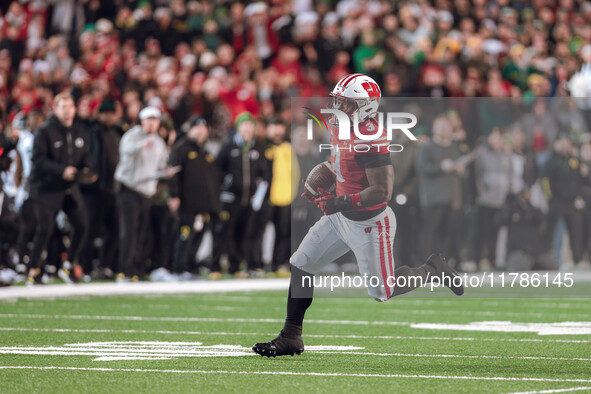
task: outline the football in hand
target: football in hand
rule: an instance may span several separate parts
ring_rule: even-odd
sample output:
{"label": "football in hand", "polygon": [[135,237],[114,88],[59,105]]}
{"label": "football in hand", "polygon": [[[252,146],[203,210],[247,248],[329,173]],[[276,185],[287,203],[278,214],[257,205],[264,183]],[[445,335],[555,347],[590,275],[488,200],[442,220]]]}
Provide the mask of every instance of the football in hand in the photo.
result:
{"label": "football in hand", "polygon": [[308,199],[317,198],[321,196],[320,192],[318,191],[320,188],[329,193],[334,193],[336,188],[336,175],[333,171],[329,162],[325,161],[314,167],[310,172],[304,184],[304,197]]}

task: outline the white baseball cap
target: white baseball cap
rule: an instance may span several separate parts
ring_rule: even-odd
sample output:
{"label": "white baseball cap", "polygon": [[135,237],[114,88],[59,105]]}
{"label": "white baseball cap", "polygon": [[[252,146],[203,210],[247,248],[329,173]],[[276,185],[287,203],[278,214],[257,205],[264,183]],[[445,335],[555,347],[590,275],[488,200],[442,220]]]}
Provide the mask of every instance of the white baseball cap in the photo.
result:
{"label": "white baseball cap", "polygon": [[154,118],[161,119],[161,111],[157,108],[153,106],[149,106],[142,109],[139,114],[139,118],[140,120],[144,120],[150,118]]}

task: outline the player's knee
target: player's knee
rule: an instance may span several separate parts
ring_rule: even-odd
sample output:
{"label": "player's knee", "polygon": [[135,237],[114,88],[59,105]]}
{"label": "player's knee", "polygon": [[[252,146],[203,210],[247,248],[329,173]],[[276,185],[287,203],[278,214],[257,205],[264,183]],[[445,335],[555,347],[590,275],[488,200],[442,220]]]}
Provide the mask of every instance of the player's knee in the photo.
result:
{"label": "player's knee", "polygon": [[309,260],[307,255],[304,253],[298,250],[290,257],[290,264],[295,267],[300,269],[304,269],[308,264]]}

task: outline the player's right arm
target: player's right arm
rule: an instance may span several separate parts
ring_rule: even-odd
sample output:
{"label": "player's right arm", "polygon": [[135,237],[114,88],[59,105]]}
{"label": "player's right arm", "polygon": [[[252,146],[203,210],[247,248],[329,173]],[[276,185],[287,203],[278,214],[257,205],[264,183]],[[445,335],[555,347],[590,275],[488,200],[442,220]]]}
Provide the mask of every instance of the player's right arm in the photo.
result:
{"label": "player's right arm", "polygon": [[370,186],[360,192],[360,198],[362,207],[372,207],[381,204],[385,202],[389,202],[392,197],[393,186],[394,182],[394,171],[393,167],[391,164],[375,168],[366,168],[366,175]]}
{"label": "player's right arm", "polygon": [[325,214],[332,214],[338,212],[345,212],[355,210],[362,208],[370,208],[387,202],[391,199],[394,180],[394,170],[387,153],[379,155],[364,156],[359,158],[364,167],[369,186],[360,192],[336,197],[330,197],[326,195],[315,201]]}

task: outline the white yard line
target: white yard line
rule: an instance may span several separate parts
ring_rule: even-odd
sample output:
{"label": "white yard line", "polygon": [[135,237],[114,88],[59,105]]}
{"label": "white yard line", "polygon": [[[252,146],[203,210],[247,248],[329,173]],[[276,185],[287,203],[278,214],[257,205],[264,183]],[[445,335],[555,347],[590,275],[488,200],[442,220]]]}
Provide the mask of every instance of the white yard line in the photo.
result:
{"label": "white yard line", "polygon": [[[36,355],[49,356],[92,356],[94,361],[135,360],[140,359],[144,360],[157,359],[175,359],[185,357],[195,358],[212,357],[230,357],[257,356],[250,347],[223,344],[205,345],[201,342],[163,342],[151,341],[129,342],[113,341],[109,342],[95,342],[66,344],[61,346],[24,346],[0,347],[0,354]],[[324,352],[328,351],[335,353],[342,351],[364,350],[364,347],[352,346],[323,345],[321,346],[309,346],[307,350],[311,352]]]}
{"label": "white yard line", "polygon": [[[136,346],[127,346],[121,345],[111,348],[99,345],[92,346],[68,346],[57,347],[53,346],[41,347],[0,347],[0,354],[40,355],[49,356],[91,356],[95,357],[110,356],[144,356],[177,358],[182,357],[213,357],[236,356],[256,356],[250,348],[237,346],[236,349],[219,349],[215,346],[202,346],[194,350],[194,346],[186,345],[184,351],[182,346],[175,346],[168,348],[160,346],[160,347],[146,349]],[[486,359],[545,361],[576,361],[589,362],[591,359],[586,358],[516,356],[472,355],[426,354],[382,353],[350,351],[318,350],[309,347],[306,351],[310,353],[325,354],[344,354],[362,356],[387,357],[436,358]]]}
{"label": "white yard line", "polygon": [[[538,318],[542,318],[547,316],[551,316],[555,318],[591,318],[591,313],[565,313],[543,312],[521,312],[499,311],[481,311],[473,310],[451,309],[445,308],[445,314],[453,314],[465,316],[466,315],[489,316],[500,316],[517,317],[526,316]],[[395,311],[389,310],[389,312],[394,312],[405,313],[415,315],[438,315],[442,313],[442,309],[429,310],[431,309],[420,309],[414,310],[396,309]]]}
{"label": "white yard line", "polygon": [[192,370],[152,369],[98,368],[71,367],[49,366],[0,366],[0,370],[20,369],[39,370],[59,370],[82,371],[113,372],[137,372],[144,373],[148,372],[161,373],[184,374],[203,374],[244,375],[273,375],[306,376],[341,377],[385,378],[430,379],[463,380],[498,381],[520,381],[543,382],[564,382],[591,383],[591,379],[575,379],[543,378],[494,376],[493,377],[479,376],[457,376],[435,375],[417,375],[395,374],[371,374],[349,373],[298,372],[286,371],[238,371],[216,370]]}
{"label": "white yard line", "polygon": [[[217,344],[213,345],[205,345],[201,342],[195,341],[191,342],[159,341],[109,341],[105,342],[72,343],[59,346],[12,346],[0,347],[0,354],[44,355],[49,356],[68,356],[77,355],[99,357],[157,357],[161,358],[200,357],[255,356],[250,348],[238,345]],[[385,357],[441,358],[485,359],[563,361],[577,361],[590,362],[591,358],[561,357],[533,356],[474,355],[444,354],[378,353],[365,351],[365,347],[353,346],[323,345],[306,346],[306,351],[311,353],[332,354],[344,354],[360,356]]]}
{"label": "white yard line", "polygon": [[[525,302],[521,299],[510,299],[504,298],[502,302],[498,300],[485,300],[480,299],[479,305],[490,307],[498,307],[503,308],[515,306],[516,307],[541,308],[562,309],[572,310],[574,308],[578,308],[585,309],[591,306],[591,300],[579,298],[577,299],[560,299],[555,302],[550,302],[551,300],[544,299],[544,301],[533,299],[528,302]],[[459,307],[461,299],[453,300],[455,299],[411,299],[407,298],[400,302],[406,306],[410,305],[419,306],[435,305],[439,307],[446,306]],[[479,299],[473,298],[469,300],[477,300]],[[259,297],[256,299],[260,299],[263,297]]]}
{"label": "white yard line", "polygon": [[534,391],[520,392],[508,393],[511,394],[536,394],[551,393],[555,393],[570,392],[574,391],[591,390],[591,387],[572,387],[574,388],[556,389],[538,391]]}
{"label": "white yard line", "polygon": [[14,286],[0,289],[0,299],[31,298],[46,298],[84,296],[140,295],[151,294],[171,294],[194,293],[198,294],[209,293],[224,293],[250,291],[287,290],[289,285],[289,279],[233,279],[231,280],[210,281],[166,282],[109,283],[93,283],[77,285],[60,284],[43,286]]}
{"label": "white yard line", "polygon": [[[532,356],[506,356],[484,355],[460,355],[438,354],[417,354],[395,353],[384,353],[362,352],[354,352],[344,351],[337,354],[348,354],[361,355],[385,357],[406,357],[429,358],[456,358],[479,359],[504,359],[527,360],[543,360],[566,361],[583,361],[587,362],[591,361],[591,358],[578,358],[556,357]],[[336,352],[326,351],[315,351],[314,353],[333,354]],[[2,348],[0,348],[0,352],[2,352]]]}
{"label": "white yard line", "polygon": [[[414,328],[437,330],[488,331],[495,332],[533,332],[543,335],[587,335],[591,329],[591,322],[587,321],[583,322],[528,323],[519,323],[507,321],[485,321],[466,324],[426,323],[419,323],[396,321],[339,320],[308,319],[305,323],[310,324],[379,326],[410,326]],[[127,321],[156,321],[179,322],[226,322],[249,323],[283,323],[284,319],[260,318],[221,318],[189,317],[145,316],[121,316],[99,315],[56,315],[34,314],[0,314],[0,318],[21,319],[53,319]]]}
{"label": "white yard line", "polygon": [[[188,317],[158,317],[136,316],[110,316],[88,315],[50,315],[28,314],[0,314],[0,318],[46,319],[63,319],[86,320],[111,320],[134,321],[166,321],[189,322],[227,322],[250,323],[284,323],[284,319],[258,318],[210,318]],[[353,325],[388,325],[397,326],[401,325],[408,326],[412,322],[380,321],[339,320],[320,320],[308,319],[305,323],[320,324]]]}
{"label": "white yard line", "polygon": [[[272,336],[277,334],[271,332],[267,333],[253,332],[215,332],[193,331],[155,330],[141,330],[129,329],[125,330],[103,329],[85,329],[63,328],[36,328],[14,327],[0,327],[0,331],[35,332],[78,333],[117,333],[140,334],[192,335],[227,336]],[[549,343],[567,343],[580,344],[591,343],[591,340],[561,339],[512,338],[488,338],[466,337],[438,337],[416,336],[377,336],[355,335],[340,335],[306,334],[306,338],[350,339],[370,339],[393,340],[423,340],[446,341],[475,341],[498,342],[516,342]]]}
{"label": "white yard line", "polygon": [[482,303],[483,306],[489,307],[499,307],[503,308],[512,306],[532,308],[540,308],[563,309],[571,310],[574,308],[588,309],[591,304],[590,299],[573,299],[571,300],[559,300],[562,302],[519,302],[523,300],[520,300],[514,303],[503,303],[496,301],[487,301]]}
{"label": "white yard line", "polygon": [[[554,318],[566,318],[570,319],[577,318],[582,318],[591,319],[591,313],[565,313],[543,312],[521,312],[499,311],[488,311],[453,309],[445,308],[445,314],[453,314],[463,316],[470,315],[479,316],[528,317],[541,318],[550,316]],[[422,315],[439,315],[442,313],[442,309],[414,309],[395,308],[387,307],[386,312],[391,314]],[[328,308],[325,310],[329,310],[332,312],[342,312],[347,311],[347,309],[341,308]]]}
{"label": "white yard line", "polygon": [[529,323],[506,321],[480,321],[467,324],[428,323],[415,323],[411,324],[412,328],[432,330],[478,331],[483,332],[524,332],[536,333],[541,336],[548,335],[591,335],[591,321],[585,321],[581,322],[575,321],[569,321],[546,323]]}

